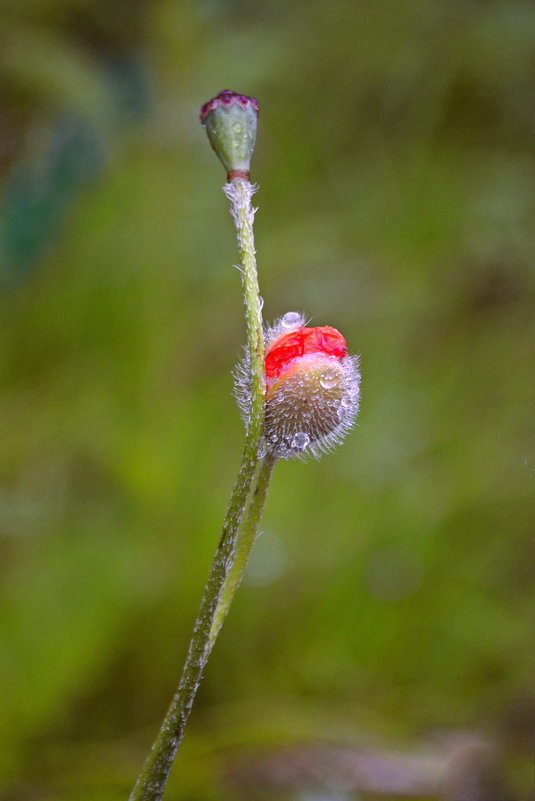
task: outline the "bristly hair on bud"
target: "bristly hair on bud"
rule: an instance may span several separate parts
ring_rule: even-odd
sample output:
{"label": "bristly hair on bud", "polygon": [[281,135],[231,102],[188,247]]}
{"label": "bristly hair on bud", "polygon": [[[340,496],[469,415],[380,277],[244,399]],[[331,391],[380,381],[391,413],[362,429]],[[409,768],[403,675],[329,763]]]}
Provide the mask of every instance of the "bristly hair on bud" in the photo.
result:
{"label": "bristly hair on bud", "polygon": [[213,149],[227,170],[227,179],[240,178],[249,180],[250,164],[256,141],[257,121],[259,110],[258,101],[254,98],[239,94],[231,90],[224,90],[202,106],[200,114],[200,121],[206,131]]}
{"label": "bristly hair on bud", "polygon": [[[307,327],[305,317],[297,312],[289,312],[264,331],[265,353],[265,417],[263,439],[261,450],[277,459],[319,457],[339,444],[355,423],[359,408],[360,384],[359,357],[348,355],[347,343],[340,332],[329,326]],[[247,427],[250,403],[249,361],[247,353],[234,372],[235,392],[242,418]]]}

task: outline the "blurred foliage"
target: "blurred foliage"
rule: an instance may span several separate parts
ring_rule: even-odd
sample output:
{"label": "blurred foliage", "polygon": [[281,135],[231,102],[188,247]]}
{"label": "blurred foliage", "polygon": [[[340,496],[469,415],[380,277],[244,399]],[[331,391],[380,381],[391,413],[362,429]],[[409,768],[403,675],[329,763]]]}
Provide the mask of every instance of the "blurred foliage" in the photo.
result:
{"label": "blurred foliage", "polygon": [[350,2],[276,2],[4,0],[0,60],[3,289],[0,298],[0,573],[1,798],[9,801],[125,799],[173,691],[241,452],[242,435],[229,375],[245,336],[234,237],[220,186],[225,178],[198,125],[198,107],[225,86],[259,97],[262,113],[253,175],[261,184],[256,236],[267,320],[294,308],[343,331],[353,351],[362,352],[364,383],[360,425],[342,449],[316,464],[282,463],[276,471],[256,555],[215,650],[166,797],[173,799],[357,798],[325,783],[323,796],[241,789],[227,780],[235,760],[254,761],[254,752],[294,742],[374,743],[376,747],[425,748],[439,730],[483,731],[504,753],[512,798],[527,798],[533,745],[535,442],[534,389],[535,213],[535,6],[526,0]]}

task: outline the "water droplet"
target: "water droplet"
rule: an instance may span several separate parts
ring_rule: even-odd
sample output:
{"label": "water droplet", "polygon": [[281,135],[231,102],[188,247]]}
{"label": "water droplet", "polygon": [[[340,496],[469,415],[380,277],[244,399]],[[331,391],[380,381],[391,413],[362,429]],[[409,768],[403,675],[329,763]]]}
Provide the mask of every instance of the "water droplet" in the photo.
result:
{"label": "water droplet", "polygon": [[303,451],[309,443],[310,440],[309,435],[302,431],[298,431],[294,436],[292,440],[291,445],[292,450],[299,452]]}
{"label": "water droplet", "polygon": [[239,135],[241,134],[243,130],[243,125],[239,122],[235,122],[231,125],[235,133]]}
{"label": "water droplet", "polygon": [[261,439],[258,450],[258,459],[262,459],[266,456],[267,452],[267,445],[265,439]]}
{"label": "water droplet", "polygon": [[303,320],[301,314],[297,312],[287,312],[281,319],[281,325],[286,328],[292,329],[295,328],[299,328],[302,324]]}
{"label": "water droplet", "polygon": [[344,396],[341,400],[340,404],[341,408],[345,409],[349,408],[352,404],[352,398],[348,396]]}
{"label": "water droplet", "polygon": [[331,389],[337,385],[339,377],[336,371],[330,368],[329,368],[324,371],[320,377],[320,382],[321,386],[325,389]]}

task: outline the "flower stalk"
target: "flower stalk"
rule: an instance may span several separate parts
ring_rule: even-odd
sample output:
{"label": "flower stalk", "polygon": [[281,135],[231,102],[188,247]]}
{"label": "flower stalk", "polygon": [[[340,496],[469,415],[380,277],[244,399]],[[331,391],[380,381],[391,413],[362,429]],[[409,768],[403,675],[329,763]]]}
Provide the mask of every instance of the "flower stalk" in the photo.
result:
{"label": "flower stalk", "polygon": [[[225,184],[224,191],[230,202],[230,211],[235,223],[239,249],[247,333],[247,351],[250,362],[250,411],[246,428],[245,444],[241,464],[228,506],[222,530],[196,620],[180,682],[149,755],[132,791],[129,801],[161,801],[174,759],[183,737],[197,690],[216,638],[242,576],[249,549],[237,548],[239,529],[256,472],[259,446],[263,427],[264,403],[264,379],[262,303],[258,286],[253,229],[254,215],[251,199],[256,188],[241,172]],[[259,474],[257,489],[252,498],[246,529],[246,541],[254,540],[263,508],[273,465],[264,465]],[[234,567],[238,553],[238,566]]]}
{"label": "flower stalk", "polygon": [[242,579],[251,550],[257,537],[272,474],[277,459],[268,454],[264,458],[260,466],[255,487],[245,519],[237,541],[234,557],[224,586],[221,594],[212,625],[211,637],[215,640]]}

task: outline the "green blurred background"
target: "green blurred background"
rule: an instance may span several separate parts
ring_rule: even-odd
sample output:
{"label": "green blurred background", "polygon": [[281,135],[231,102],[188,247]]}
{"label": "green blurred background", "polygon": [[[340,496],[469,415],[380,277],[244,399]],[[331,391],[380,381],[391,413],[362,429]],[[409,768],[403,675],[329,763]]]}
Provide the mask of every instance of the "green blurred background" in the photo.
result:
{"label": "green blurred background", "polygon": [[[256,239],[266,321],[292,309],[340,329],[363,362],[363,401],[358,427],[340,450],[317,463],[278,465],[251,567],[213,653],[166,796],[171,801],[278,799],[326,801],[400,797],[385,784],[382,796],[341,778],[328,756],[345,747],[352,753],[432,755],[452,773],[450,753],[468,776],[488,744],[497,751],[510,794],[500,795],[496,778],[485,796],[461,796],[468,801],[531,798],[535,723],[535,372],[535,7],[530,0],[259,2],[200,0],[3,0],[0,34],[1,316],[0,478],[0,797],[5,801],[115,801],[126,798],[174,690],[242,449],[243,433],[232,395],[231,371],[245,338],[234,233],[221,187],[225,176],[198,123],[199,106],[225,87],[258,97],[262,111],[252,177],[259,181]],[[413,790],[407,797],[462,798],[438,783],[436,793]],[[275,767],[260,776],[266,753]]]}

